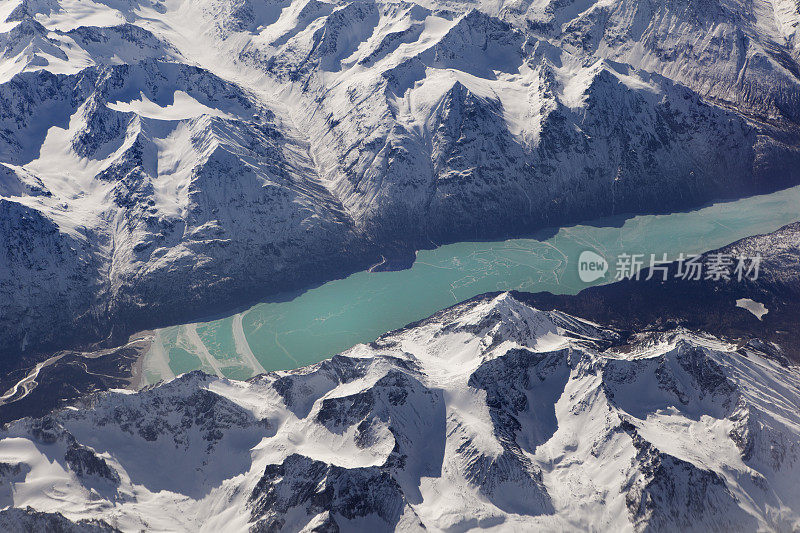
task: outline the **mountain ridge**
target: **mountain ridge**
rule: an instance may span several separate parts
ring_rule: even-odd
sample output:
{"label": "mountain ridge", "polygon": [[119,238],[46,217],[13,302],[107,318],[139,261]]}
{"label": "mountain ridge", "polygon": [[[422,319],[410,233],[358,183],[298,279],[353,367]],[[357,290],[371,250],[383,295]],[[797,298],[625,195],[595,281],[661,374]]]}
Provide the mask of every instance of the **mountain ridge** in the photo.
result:
{"label": "mountain ridge", "polygon": [[[559,312],[535,310],[508,294],[473,299],[315,365],[291,371],[271,372],[241,383],[194,372],[138,392],[108,391],[40,419],[25,419],[5,425],[0,435],[3,475],[13,486],[0,520],[54,520],[57,512],[70,521],[89,520],[126,531],[141,528],[251,530],[337,528],[414,531],[425,529],[537,527],[546,530],[599,527],[631,531],[685,529],[714,530],[797,527],[799,502],[793,485],[800,458],[800,377],[795,366],[786,366],[761,349],[682,330],[624,333]],[[59,488],[55,493],[39,493],[42,482]]]}
{"label": "mountain ridge", "polygon": [[[786,2],[776,11],[784,42],[768,37],[775,24],[763,13],[730,0],[716,0],[702,13],[686,3],[623,2],[613,9],[595,2],[543,2],[495,7],[465,3],[180,1],[93,2],[80,11],[70,0],[6,2],[0,12],[0,101],[0,193],[10,219],[1,239],[17,243],[14,232],[30,218],[58,231],[46,237],[31,226],[19,246],[0,255],[0,351],[9,361],[68,348],[121,345],[132,332],[194,318],[361,270],[389,257],[389,263],[406,263],[416,249],[467,238],[510,237],[540,228],[623,212],[657,212],[782,188],[800,181],[800,138],[791,105],[797,99],[797,43],[790,31],[794,14]],[[638,21],[653,19],[649,34],[626,30],[625,12]],[[693,29],[670,40],[663,36],[665,20]],[[740,59],[748,63],[739,86],[730,73]],[[587,34],[602,35],[603,46],[579,45]],[[748,39],[741,54],[730,49],[739,32]],[[612,11],[605,27],[597,14]]]}

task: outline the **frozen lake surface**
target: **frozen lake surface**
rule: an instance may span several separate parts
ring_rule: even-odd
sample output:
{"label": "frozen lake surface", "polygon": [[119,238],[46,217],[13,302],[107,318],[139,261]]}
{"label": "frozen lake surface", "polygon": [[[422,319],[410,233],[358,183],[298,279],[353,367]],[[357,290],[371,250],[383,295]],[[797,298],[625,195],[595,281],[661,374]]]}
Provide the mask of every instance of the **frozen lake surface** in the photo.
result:
{"label": "frozen lake surface", "polygon": [[770,232],[800,218],[800,186],[771,194],[720,203],[689,212],[599,220],[591,223],[554,229],[540,239],[516,239],[494,242],[461,242],[419,252],[411,269],[392,272],[360,272],[301,293],[260,303],[243,312],[217,320],[174,326],[156,331],[154,341],[143,363],[144,384],[198,369],[240,380],[264,371],[294,368],[323,360],[358,343],[370,341],[384,333],[430,315],[450,305],[488,291],[511,290],[573,294],[590,285],[577,278],[577,258],[583,250],[593,250],[606,258],[611,270],[593,284],[612,282],[618,254],[666,254],[674,261],[679,253],[700,253],[754,234]]}

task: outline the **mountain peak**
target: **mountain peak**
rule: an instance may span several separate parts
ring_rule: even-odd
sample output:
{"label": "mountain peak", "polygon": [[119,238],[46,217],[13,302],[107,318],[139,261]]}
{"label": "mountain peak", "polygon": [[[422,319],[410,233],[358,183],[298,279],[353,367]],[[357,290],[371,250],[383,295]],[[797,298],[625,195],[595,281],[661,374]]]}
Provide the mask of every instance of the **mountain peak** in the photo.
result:
{"label": "mountain peak", "polygon": [[[394,528],[405,531],[467,527],[475,520],[515,528],[574,526],[629,530],[734,523],[770,528],[797,522],[794,484],[800,462],[800,414],[779,406],[800,404],[800,376],[749,347],[743,352],[721,340],[680,330],[623,335],[560,312],[536,310],[508,294],[473,299],[311,367],[262,375],[242,383],[195,372],[138,392],[110,391],[42,419],[13,421],[0,433],[0,457],[17,457],[19,462],[0,467],[0,476],[15,483],[6,503],[30,513],[58,511],[69,520],[99,520],[121,529],[142,526],[175,530],[223,526],[232,530],[282,528]],[[46,479],[64,498],[43,497],[32,490]]]}

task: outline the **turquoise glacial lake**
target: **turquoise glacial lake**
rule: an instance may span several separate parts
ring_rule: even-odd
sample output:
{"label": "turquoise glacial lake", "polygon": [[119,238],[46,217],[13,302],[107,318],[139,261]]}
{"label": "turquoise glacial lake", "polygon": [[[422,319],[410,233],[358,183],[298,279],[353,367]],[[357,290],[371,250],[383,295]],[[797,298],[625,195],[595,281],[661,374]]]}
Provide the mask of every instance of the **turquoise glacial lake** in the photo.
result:
{"label": "turquoise glacial lake", "polygon": [[679,255],[703,252],[755,234],[769,232],[800,219],[800,186],[783,191],[729,202],[716,203],[697,210],[661,215],[646,215],[605,219],[544,231],[541,240],[530,238],[488,242],[461,242],[419,252],[411,269],[391,272],[360,272],[293,295],[284,295],[224,318],[158,329],[143,363],[142,385],[197,369],[241,380],[263,371],[294,368],[323,360],[358,343],[371,341],[384,333],[430,315],[453,304],[488,291],[513,290],[574,294],[590,285],[579,280],[576,261],[583,250],[592,250],[606,257],[611,270],[592,285],[614,281],[616,260],[619,254],[645,254],[645,263],[653,253],[660,259],[665,252],[671,261]]}

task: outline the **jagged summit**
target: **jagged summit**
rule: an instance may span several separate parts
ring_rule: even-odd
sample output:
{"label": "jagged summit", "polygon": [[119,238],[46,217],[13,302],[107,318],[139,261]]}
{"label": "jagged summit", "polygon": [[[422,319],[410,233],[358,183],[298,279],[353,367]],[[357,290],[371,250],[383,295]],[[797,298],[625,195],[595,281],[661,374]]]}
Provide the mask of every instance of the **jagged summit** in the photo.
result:
{"label": "jagged summit", "polygon": [[[111,390],[41,419],[25,419],[9,424],[0,434],[0,474],[11,491],[1,494],[2,520],[41,524],[69,520],[84,528],[195,530],[311,530],[315,528],[417,531],[483,528],[561,530],[598,528],[626,531],[794,529],[800,524],[800,501],[795,482],[800,466],[800,374],[761,351],[682,330],[626,335],[557,311],[543,312],[505,294],[462,303],[413,325],[309,367],[260,375],[246,382],[235,382],[194,372],[136,393]],[[45,482],[53,491],[40,492]]]}

